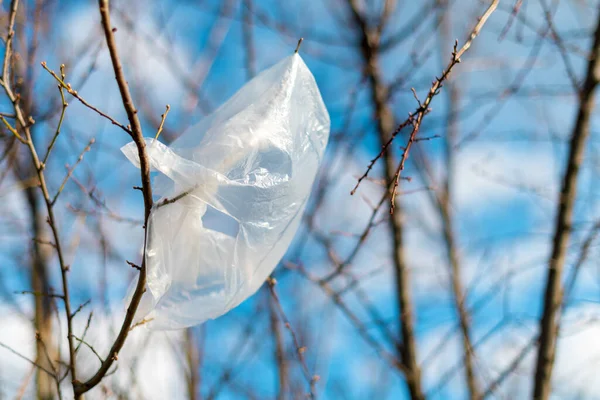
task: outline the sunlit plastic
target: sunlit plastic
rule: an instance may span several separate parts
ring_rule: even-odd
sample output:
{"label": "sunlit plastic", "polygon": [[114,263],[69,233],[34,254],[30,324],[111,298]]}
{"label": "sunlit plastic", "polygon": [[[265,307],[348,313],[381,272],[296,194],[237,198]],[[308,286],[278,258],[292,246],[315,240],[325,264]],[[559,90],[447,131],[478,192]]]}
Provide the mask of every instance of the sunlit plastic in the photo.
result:
{"label": "sunlit plastic", "polygon": [[[293,54],[256,76],[215,112],[184,133],[169,147],[153,139],[146,139],[147,151],[152,169],[161,173],[154,179],[154,193],[162,197],[156,201],[150,217],[146,246],[147,288],[136,316],[137,321],[144,319],[150,329],[176,329],[196,325],[224,314],[256,292],[272,272],[288,248],[297,230],[328,140],[330,120],[313,76],[299,55]],[[137,148],[132,141],[121,149],[133,164],[139,167]]]}

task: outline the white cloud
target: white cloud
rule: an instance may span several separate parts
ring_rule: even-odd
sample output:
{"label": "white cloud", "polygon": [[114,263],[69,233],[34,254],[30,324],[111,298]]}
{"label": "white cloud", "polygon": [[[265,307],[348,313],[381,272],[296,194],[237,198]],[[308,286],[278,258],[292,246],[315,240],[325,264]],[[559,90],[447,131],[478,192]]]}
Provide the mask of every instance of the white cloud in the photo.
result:
{"label": "white cloud", "polygon": [[[129,80],[130,86],[137,82],[151,99],[156,99],[165,104],[179,104],[185,92],[182,81],[167,63],[180,66],[185,72],[192,63],[186,48],[176,41],[170,42],[161,31],[149,13],[149,8],[139,6],[135,11],[135,31],[129,30],[126,23],[117,11],[113,11],[111,24],[119,29],[115,33],[118,49]],[[78,7],[75,12],[67,14],[67,19],[63,24],[64,28],[63,35],[69,44],[67,48],[75,52],[88,48],[85,58],[78,57],[78,62],[82,65],[88,65],[93,59],[95,52],[88,49],[95,49],[99,45],[103,46],[97,58],[97,72],[92,77],[90,82],[82,92],[83,97],[92,96],[86,100],[95,100],[93,96],[99,96],[97,100],[106,100],[106,89],[109,88],[116,95],[118,94],[113,69],[100,27],[100,18],[96,5]],[[80,56],[75,53],[69,57]],[[106,86],[107,82],[111,82],[111,86]]]}
{"label": "white cloud", "polygon": [[457,153],[457,161],[455,195],[455,203],[458,208],[471,211],[475,208],[499,203],[513,198],[518,191],[514,186],[539,190],[542,195],[553,201],[556,192],[557,184],[553,166],[554,160],[549,147],[547,147],[548,151],[538,150],[533,150],[531,146],[514,147],[496,143],[476,143]]}

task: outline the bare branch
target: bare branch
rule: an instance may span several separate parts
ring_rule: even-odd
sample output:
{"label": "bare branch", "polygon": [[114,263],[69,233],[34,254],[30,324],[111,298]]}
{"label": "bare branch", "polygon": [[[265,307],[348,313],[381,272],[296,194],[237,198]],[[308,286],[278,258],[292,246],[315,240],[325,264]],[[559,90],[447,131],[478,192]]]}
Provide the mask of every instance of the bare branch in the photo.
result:
{"label": "bare branch", "polygon": [[281,304],[275,289],[276,280],[270,276],[267,280],[268,286],[278,312],[285,326],[289,331],[295,346],[297,355],[302,367],[305,376],[309,383],[310,389],[309,397],[313,400],[316,396],[316,389],[315,387],[316,383],[319,379],[319,375],[311,375],[306,362],[304,355],[306,348],[305,346],[301,346],[299,340],[286,315]]}
{"label": "bare branch", "polygon": [[63,88],[71,95],[81,102],[85,106],[90,109],[107,119],[114,125],[119,127],[132,136],[132,130],[117,121],[105,113],[89,103],[79,95],[77,91],[73,89],[69,83],[67,83],[56,74],[55,72],[48,68],[46,62],[41,62],[42,67],[51,74],[58,83]]}
{"label": "bare branch", "polygon": [[[140,162],[141,179],[145,213],[144,225],[146,228],[153,203],[150,179],[150,167],[140,122],[122,68],[114,36],[115,29],[111,26],[109,0],[99,0],[99,8],[101,16],[102,25],[116,78],[123,103],[131,128],[131,135],[136,145]],[[145,289],[146,283],[145,242],[144,245],[144,252],[138,281],[124,320],[118,335],[109,351],[109,355],[102,363],[99,369],[90,379],[83,383],[79,382],[74,383],[75,398],[81,398],[82,394],[88,391],[99,383],[106,374],[123,346],[130,330],[131,325]]]}
{"label": "bare branch", "polygon": [[548,264],[548,273],[544,298],[544,308],[540,323],[540,339],[537,356],[534,389],[533,397],[537,399],[544,400],[549,398],[551,390],[551,380],[559,328],[558,318],[563,296],[562,277],[564,266],[566,262],[568,246],[570,240],[573,220],[573,210],[576,198],[579,170],[582,163],[585,151],[585,145],[590,129],[590,119],[594,109],[596,88],[600,80],[600,8],[598,19],[584,84],[580,93],[578,114],[571,135],[567,165],[564,174],[559,200],[551,255]]}
{"label": "bare branch", "polygon": [[42,371],[43,371],[52,377],[54,377],[54,373],[41,366],[32,360],[31,360],[25,356],[8,346],[1,342],[0,343],[0,347],[2,347],[9,351],[20,358],[28,362],[34,366]]}
{"label": "bare branch", "polygon": [[155,140],[157,140],[161,133],[163,129],[164,124],[167,116],[170,110],[170,105],[166,105],[166,111],[161,116],[161,121],[156,134],[155,136]]}

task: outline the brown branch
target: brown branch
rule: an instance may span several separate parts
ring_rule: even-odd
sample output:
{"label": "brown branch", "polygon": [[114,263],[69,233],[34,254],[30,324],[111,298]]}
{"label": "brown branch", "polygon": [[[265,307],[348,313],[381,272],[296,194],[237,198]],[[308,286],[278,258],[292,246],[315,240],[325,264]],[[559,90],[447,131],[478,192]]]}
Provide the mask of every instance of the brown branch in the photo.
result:
{"label": "brown branch", "polygon": [[15,293],[24,294],[31,294],[35,296],[39,296],[46,297],[55,298],[64,299],[64,295],[59,294],[55,293],[46,293],[35,291],[30,291],[26,290],[28,291],[23,291],[17,292]]}
{"label": "brown branch", "polygon": [[42,60],[41,66],[52,75],[54,79],[58,82],[60,86],[79,101],[86,107],[92,110],[103,117],[107,119],[114,125],[118,126],[132,136],[132,130],[120,123],[110,116],[94,106],[89,103],[79,95],[77,91],[73,89],[70,83],[67,83],[62,79],[52,70],[48,68],[46,62]]}
{"label": "brown branch", "polygon": [[302,38],[301,37],[298,41],[297,45],[294,52],[296,54],[298,53],[301,45],[304,39]]}
{"label": "brown branch", "polygon": [[[527,57],[524,63],[510,83],[501,93],[497,95],[494,102],[495,106],[488,110],[481,119],[479,124],[472,130],[461,138],[455,147],[461,147],[473,140],[500,114],[500,110],[506,105],[509,98],[513,95],[519,92],[527,76],[532,72],[540,54],[546,36],[549,32],[549,28],[547,24],[545,29],[537,33],[537,37],[531,48]],[[464,109],[472,110],[483,102],[477,98],[474,103],[465,106]]]}
{"label": "brown branch", "polygon": [[554,236],[552,246],[552,252],[548,265],[548,271],[544,301],[544,308],[540,322],[540,340],[538,350],[533,395],[535,399],[545,400],[549,398],[551,390],[551,380],[559,328],[558,319],[563,296],[562,277],[571,234],[579,171],[585,152],[585,144],[590,132],[590,119],[593,112],[595,101],[595,90],[600,80],[600,14],[599,14],[585,80],[580,93],[578,114],[571,135],[568,158],[559,199]]}
{"label": "brown branch", "polygon": [[87,301],[81,304],[80,305],[77,309],[73,312],[72,317],[73,318],[84,308],[91,303],[91,300],[87,300]]}
{"label": "brown branch", "polygon": [[126,260],[126,263],[133,268],[139,271],[141,271],[141,267],[130,261]]}
{"label": "brown branch", "polygon": [[[382,147],[382,151],[371,162],[366,173],[359,180],[352,193],[356,191],[361,181],[367,176],[368,172],[377,160],[383,157],[394,138],[402,129],[410,124],[414,127],[412,130],[402,155],[394,176],[394,181],[391,198],[391,212],[393,213],[395,205],[395,195],[399,181],[411,148],[422,123],[423,117],[428,113],[431,102],[436,95],[439,94],[444,81],[447,80],[451,72],[455,65],[461,62],[461,57],[471,46],[473,41],[479,34],[482,28],[492,14],[498,6],[499,0],[494,0],[486,10],[472,30],[468,38],[460,49],[458,49],[458,41],[455,42],[454,48],[450,62],[442,72],[441,76],[434,81],[425,99],[422,103],[417,99],[419,106],[415,112],[410,114],[408,118],[396,128],[392,136]],[[375,42],[375,38],[362,41],[369,46],[373,46],[369,42]],[[351,0],[351,3],[355,2]]]}
{"label": "brown branch", "polygon": [[144,318],[144,319],[132,325],[129,329],[129,331],[131,331],[136,328],[152,321],[153,319],[154,318],[150,318],[148,319]]}
{"label": "brown branch", "polygon": [[88,347],[96,356],[99,359],[100,363],[103,363],[104,361],[97,351],[94,348],[94,347],[83,339],[78,338],[78,337],[73,335],[74,339],[81,343],[82,344]]}
{"label": "brown branch", "polygon": [[286,398],[286,394],[288,390],[288,365],[285,353],[283,336],[278,322],[276,306],[269,295],[269,312],[271,333],[272,335],[275,348],[275,362],[277,366],[278,381],[277,394],[277,399],[282,400]]}
{"label": "brown branch", "polygon": [[0,119],[11,133],[22,143],[27,145],[27,141],[21,137],[16,129],[2,116],[0,116]]}
{"label": "brown branch", "polygon": [[[391,217],[388,222],[393,241],[392,254],[395,276],[395,286],[400,334],[403,345],[396,347],[396,351],[403,367],[410,397],[415,400],[424,399],[421,382],[421,377],[417,354],[417,346],[414,331],[414,320],[407,264],[405,259],[403,218],[400,211]],[[366,77],[370,85],[370,95],[375,108],[374,113],[376,117],[378,134],[385,166],[385,176],[387,185],[392,185],[394,181],[395,160],[389,146],[391,136],[400,131],[401,128],[394,129],[395,121],[388,103],[389,96],[388,88],[385,86],[379,64],[378,44],[381,36],[370,28],[365,18],[361,13],[359,2],[355,0],[349,0],[350,11],[361,35],[360,45]],[[364,242],[370,228],[371,222],[359,242]],[[388,194],[387,190],[380,203],[384,202]],[[375,209],[371,218],[373,221],[377,212]],[[411,115],[407,120],[412,120]]]}
{"label": "brown branch", "polygon": [[194,185],[193,187],[171,198],[166,198],[156,204],[157,209],[162,207],[173,203],[185,197],[191,193],[196,189],[197,189],[199,185]]}
{"label": "brown branch", "polygon": [[[140,162],[140,170],[144,203],[144,226],[147,227],[148,220],[153,204],[150,177],[150,166],[146,151],[141,125],[122,68],[110,19],[109,0],[99,0],[99,7],[103,29],[122,100],[131,128],[131,135],[136,145]],[[98,384],[107,373],[124,344],[130,330],[131,325],[145,289],[146,283],[146,272],[145,253],[146,243],[144,243],[144,251],[139,278],[124,320],[118,335],[109,351],[109,355],[103,362],[95,374],[85,382],[74,382],[75,397],[79,399],[83,394]]]}
{"label": "brown branch", "polygon": [[497,7],[499,1],[497,0],[491,4],[472,31],[469,37],[462,47],[458,50],[458,41],[455,42],[454,49],[452,55],[451,61],[443,72],[440,78],[436,78],[424,102],[419,102],[419,107],[416,114],[416,119],[412,122],[413,128],[406,146],[405,147],[395,175],[394,186],[392,190],[390,212],[393,213],[394,209],[395,201],[394,201],[399,181],[401,174],[405,167],[405,163],[408,157],[410,149],[416,140],[416,136],[421,126],[423,118],[428,111],[430,103],[439,92],[443,84],[448,78],[454,66],[462,61],[460,58],[470,47],[474,39],[479,33],[481,29],[489,17]]}
{"label": "brown branch", "polygon": [[166,107],[165,114],[164,112],[161,116],[161,121],[158,128],[157,132],[155,136],[155,140],[157,140],[163,130],[163,127],[167,116],[170,110],[170,105],[166,105]]}
{"label": "brown branch", "polygon": [[197,400],[199,392],[199,375],[198,371],[199,367],[199,357],[193,328],[186,328],[184,335],[184,347],[186,358],[187,368],[186,373],[188,400]]}
{"label": "brown branch", "polygon": [[6,42],[2,79],[0,83],[13,106],[15,113],[15,118],[20,128],[24,134],[31,158],[34,167],[39,181],[39,186],[44,198],[48,215],[47,220],[53,234],[56,251],[58,257],[61,270],[61,281],[63,288],[63,299],[67,321],[67,334],[69,353],[69,370],[74,382],[76,379],[76,360],[73,341],[71,336],[73,331],[72,324],[72,318],[68,282],[68,272],[69,268],[64,259],[61,242],[50,196],[43,171],[43,165],[40,160],[37,151],[33,142],[30,128],[33,122],[32,118],[26,116],[19,103],[19,98],[15,95],[11,86],[10,71],[9,66],[12,55],[12,41],[14,34],[14,26],[19,0],[13,0],[11,3],[9,18],[8,31]]}
{"label": "brown branch", "polygon": [[312,399],[316,399],[316,383],[319,379],[319,375],[312,375],[309,369],[304,356],[306,350],[306,346],[301,346],[297,335],[292,327],[290,322],[285,313],[275,289],[276,280],[271,277],[267,278],[267,283],[276,308],[285,326],[289,331],[295,346],[297,356],[301,364],[304,375],[309,383],[310,389],[309,397]]}
{"label": "brown branch", "polygon": [[[42,162],[45,165],[49,157],[55,143],[60,133],[62,125],[64,120],[66,109],[68,105],[65,98],[63,86],[59,84],[58,87],[62,102],[62,107],[61,112],[56,130],[54,135],[49,145],[45,156]],[[64,81],[66,77],[65,72],[65,66],[63,63],[60,67],[62,80]]]}
{"label": "brown branch", "polygon": [[354,195],[362,181],[368,177],[368,175],[378,160],[382,158],[388,150],[390,146],[395,138],[402,130],[413,122],[412,114],[392,132],[388,140],[384,143],[380,152],[372,159],[367,167],[366,171],[359,177],[355,186],[352,190],[350,194]]}
{"label": "brown branch", "polygon": [[[454,228],[452,201],[454,185],[455,159],[455,145],[458,135],[458,111],[460,99],[460,93],[453,81],[447,81],[447,91],[449,103],[448,115],[446,121],[446,137],[444,143],[446,166],[445,164],[446,174],[441,190],[433,190],[429,192],[432,196],[442,222],[443,237],[449,269],[450,290],[458,316],[458,321],[462,338],[464,358],[464,368],[466,384],[470,399],[475,400],[479,398],[479,387],[475,373],[475,358],[474,347],[472,342],[470,316],[465,303],[467,297],[463,287],[461,258],[458,249],[458,243]],[[451,33],[451,23],[448,10],[447,15],[443,16],[440,25],[440,42]],[[419,168],[420,172],[427,169],[430,180],[428,186],[437,187],[427,161],[424,168]],[[426,160],[425,155],[423,154],[421,159]]]}

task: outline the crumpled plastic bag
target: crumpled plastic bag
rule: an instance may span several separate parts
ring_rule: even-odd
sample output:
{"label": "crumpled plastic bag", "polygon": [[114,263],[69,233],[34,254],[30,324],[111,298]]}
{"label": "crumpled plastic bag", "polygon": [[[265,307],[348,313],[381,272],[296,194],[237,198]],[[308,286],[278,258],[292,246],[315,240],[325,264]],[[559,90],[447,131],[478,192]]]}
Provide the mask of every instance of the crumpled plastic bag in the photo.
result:
{"label": "crumpled plastic bag", "polygon": [[[145,320],[148,328],[155,330],[177,329],[195,325],[221,316],[254,294],[272,272],[288,248],[297,230],[328,140],[330,119],[313,76],[299,55],[295,53],[259,74],[212,114],[184,133],[168,147],[154,139],[146,139],[147,151],[152,169],[161,173],[154,179],[154,193],[162,197],[154,206],[149,219],[146,248],[147,287],[135,317],[136,321]],[[139,160],[136,145],[132,141],[121,149],[128,159],[139,168]]]}

